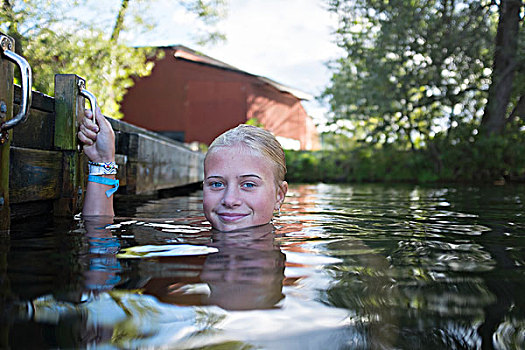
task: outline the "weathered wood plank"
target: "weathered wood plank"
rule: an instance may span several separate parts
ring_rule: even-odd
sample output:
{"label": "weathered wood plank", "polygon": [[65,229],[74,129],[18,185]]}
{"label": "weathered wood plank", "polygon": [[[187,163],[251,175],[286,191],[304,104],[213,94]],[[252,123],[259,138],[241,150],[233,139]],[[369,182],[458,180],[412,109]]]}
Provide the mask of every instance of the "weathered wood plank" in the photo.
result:
{"label": "weathered wood plank", "polygon": [[78,143],[77,136],[79,121],[84,112],[84,98],[79,95],[79,89],[78,84],[82,79],[76,75],[70,74],[57,74],[55,77],[55,125],[54,144],[56,149],[69,150],[77,150]]}
{"label": "weathered wood plank", "polygon": [[[115,157],[115,161],[119,167],[118,170],[116,178],[119,180],[119,186],[123,188],[127,185],[127,156],[122,154],[116,154]],[[122,192],[117,192],[120,193]]]}
{"label": "weathered wood plank", "polygon": [[136,126],[137,125],[130,124],[124,121],[106,117],[112,126],[113,130],[117,133],[117,139],[119,133],[124,134],[135,133],[149,136],[156,139],[165,141],[173,144],[177,144],[184,148],[189,149],[182,143],[177,141],[155,132],[147,129]]}
{"label": "weathered wood plank", "polygon": [[158,190],[169,189],[201,182],[203,178],[203,164],[204,154],[192,150],[182,143],[146,129],[118,120],[107,118],[115,131],[116,137],[116,154],[127,155],[126,178],[126,186],[121,183],[122,189],[117,193],[124,194],[151,194]]}
{"label": "weathered wood plank", "polygon": [[[10,209],[9,184],[9,174],[10,154],[9,150],[12,137],[12,131],[7,131],[7,138],[4,138],[4,143],[0,145],[0,230],[5,230],[9,228]],[[0,54],[0,124],[12,118],[13,114],[13,80],[14,66]],[[12,46],[12,51],[14,51],[14,40],[10,38]]]}
{"label": "weathered wood plank", "polygon": [[[141,134],[130,133],[123,137],[121,146],[128,156],[127,171],[128,178],[127,182],[126,193],[131,194],[150,194],[158,190],[182,186],[202,181],[203,177],[203,167],[202,167],[204,155],[198,152],[195,152],[174,142],[161,140],[149,136]],[[123,143],[127,138],[127,146]]]}
{"label": "weathered wood plank", "polygon": [[[13,131],[12,146],[19,147],[47,150],[53,150],[54,134],[54,127],[55,119],[54,114],[34,109],[31,109],[29,118],[25,122],[17,126]],[[18,112],[20,106],[14,105],[14,113]]]}
{"label": "weathered wood plank", "polygon": [[86,186],[85,170],[87,167],[87,158],[82,154],[76,151],[62,151],[61,168],[61,177],[62,179],[60,191],[60,197],[55,201],[54,212],[55,216],[67,216],[69,217],[81,211],[83,197]]}
{"label": "weathered wood plank", "polygon": [[47,151],[15,147],[11,147],[10,184],[10,200],[12,204],[19,203],[42,200],[55,199],[60,197],[60,193],[62,181],[62,153],[54,151]]}
{"label": "weathered wood plank", "polygon": [[53,212],[53,208],[54,200],[39,200],[39,201],[16,203],[11,203],[11,220],[15,220],[20,221],[24,219],[41,215],[49,215]]}
{"label": "weathered wood plank", "polygon": [[79,82],[84,80],[76,75],[70,74],[57,74],[55,77],[55,116],[54,145],[55,149],[63,151],[61,196],[55,203],[54,212],[55,216],[70,216],[75,214],[81,210],[82,203],[86,185],[86,178],[85,174],[87,165],[85,155],[79,153],[79,142],[77,135],[79,123],[84,114],[84,99],[79,92]]}
{"label": "weathered wood plank", "polygon": [[132,132],[133,133],[116,131],[116,141],[115,139],[116,147],[116,154],[122,154],[127,156],[128,161],[135,160],[137,159],[138,146],[139,134]]}
{"label": "weathered wood plank", "polygon": [[141,135],[139,146],[137,161],[139,165],[139,178],[142,170],[146,175],[152,173],[153,188],[158,189],[180,186],[191,183],[202,181],[202,176],[197,170],[201,168],[203,155],[198,154],[189,150],[163,141],[159,141],[150,137]]}
{"label": "weathered wood plank", "polygon": [[[38,91],[32,90],[32,100],[31,109],[35,109],[44,112],[54,113],[55,109],[54,98]],[[20,105],[21,99],[21,86],[14,84],[14,104]],[[31,113],[30,116],[31,118]]]}

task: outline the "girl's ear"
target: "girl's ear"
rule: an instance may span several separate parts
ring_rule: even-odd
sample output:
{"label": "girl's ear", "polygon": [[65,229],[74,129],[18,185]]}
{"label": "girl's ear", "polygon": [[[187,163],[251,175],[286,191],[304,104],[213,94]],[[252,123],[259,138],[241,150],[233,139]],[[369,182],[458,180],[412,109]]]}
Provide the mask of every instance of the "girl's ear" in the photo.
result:
{"label": "girl's ear", "polygon": [[284,201],[288,188],[288,185],[286,181],[284,181],[278,186],[277,191],[277,198],[274,208],[275,210],[279,210],[281,206]]}

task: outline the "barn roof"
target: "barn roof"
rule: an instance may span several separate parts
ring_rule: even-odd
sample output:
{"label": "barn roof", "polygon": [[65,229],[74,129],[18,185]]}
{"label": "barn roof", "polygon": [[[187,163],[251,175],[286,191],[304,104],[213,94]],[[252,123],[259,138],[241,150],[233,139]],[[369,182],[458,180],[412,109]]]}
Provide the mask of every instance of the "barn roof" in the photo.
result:
{"label": "barn roof", "polygon": [[269,78],[249,73],[238,68],[216,59],[191,49],[182,45],[176,45],[174,46],[170,46],[158,47],[161,49],[170,49],[174,50],[174,57],[177,59],[181,59],[216,67],[222,69],[228,70],[254,77],[263,82],[272,86],[281,92],[285,92],[290,94],[301,100],[312,100],[313,96],[305,92],[277,82]]}

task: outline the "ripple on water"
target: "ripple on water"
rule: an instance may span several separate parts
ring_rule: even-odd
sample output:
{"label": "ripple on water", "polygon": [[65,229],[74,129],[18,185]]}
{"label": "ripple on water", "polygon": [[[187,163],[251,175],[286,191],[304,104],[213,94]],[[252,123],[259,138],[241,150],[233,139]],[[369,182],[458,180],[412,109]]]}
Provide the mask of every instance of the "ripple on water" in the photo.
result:
{"label": "ripple on water", "polygon": [[[525,333],[525,302],[522,292],[525,288],[525,255],[523,203],[523,188],[427,187],[407,185],[293,185],[281,212],[275,219],[275,235],[214,234],[202,214],[202,194],[152,200],[133,206],[93,237],[79,223],[43,230],[14,229],[12,236],[2,236],[9,295],[17,298],[20,314],[6,316],[11,332],[20,334],[41,326],[47,335],[72,333],[71,323],[83,328],[83,335],[96,334],[92,340],[98,346],[129,348],[138,347],[210,348],[214,346],[299,349],[331,347],[339,348],[479,348],[489,338],[500,348],[523,348]],[[44,339],[27,337],[34,349]]]}

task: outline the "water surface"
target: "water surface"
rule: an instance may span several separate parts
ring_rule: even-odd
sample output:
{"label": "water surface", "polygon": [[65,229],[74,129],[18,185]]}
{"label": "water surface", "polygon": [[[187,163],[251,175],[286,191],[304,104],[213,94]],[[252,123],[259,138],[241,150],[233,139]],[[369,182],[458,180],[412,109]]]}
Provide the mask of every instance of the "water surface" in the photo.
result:
{"label": "water surface", "polygon": [[237,233],[213,233],[202,215],[202,194],[197,192],[184,196],[150,200],[141,203],[120,201],[116,203],[117,217],[112,223],[75,220],[62,220],[46,217],[13,224],[10,232],[0,233],[0,348],[76,348],[93,347],[109,349],[151,348],[313,349],[424,348],[432,349],[525,348],[525,251],[524,186],[456,187],[421,187],[409,185],[293,185],[281,212],[272,225]]}

